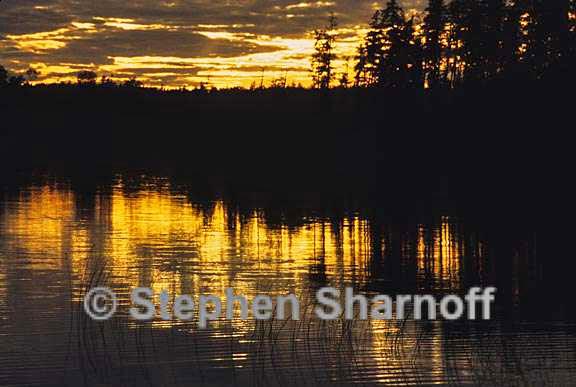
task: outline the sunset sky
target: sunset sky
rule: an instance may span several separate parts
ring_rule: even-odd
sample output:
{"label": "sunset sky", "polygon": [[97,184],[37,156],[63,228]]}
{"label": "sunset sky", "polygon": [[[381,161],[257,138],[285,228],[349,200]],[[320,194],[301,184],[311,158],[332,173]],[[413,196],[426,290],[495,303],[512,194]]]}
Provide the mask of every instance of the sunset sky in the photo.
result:
{"label": "sunset sky", "polygon": [[[247,86],[264,78],[266,84],[286,75],[288,83],[309,84],[310,54],[313,48],[312,31],[325,24],[329,12],[334,12],[339,19],[338,39],[339,71],[345,71],[345,57],[350,57],[350,72],[353,67],[353,57],[360,36],[364,35],[367,23],[374,10],[383,6],[386,1],[338,0],[303,2],[291,0],[66,0],[5,0],[0,3],[0,63],[12,71],[24,71],[31,66],[40,71],[42,82],[55,82],[75,79],[75,74],[81,70],[95,70],[100,75],[112,75],[118,78],[136,77],[149,85],[175,87],[185,86],[193,87],[202,82],[220,87]],[[425,0],[400,1],[407,11],[423,8]]]}

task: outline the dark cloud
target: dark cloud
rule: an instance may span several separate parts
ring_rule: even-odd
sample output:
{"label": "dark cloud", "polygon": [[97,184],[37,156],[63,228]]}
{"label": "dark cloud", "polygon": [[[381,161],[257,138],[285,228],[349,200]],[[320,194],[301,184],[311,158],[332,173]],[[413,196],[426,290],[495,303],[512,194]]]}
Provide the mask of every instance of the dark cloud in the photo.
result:
{"label": "dark cloud", "polygon": [[274,47],[263,47],[252,43],[240,41],[236,42],[220,39],[210,39],[202,35],[185,31],[155,30],[133,30],[129,31],[112,29],[102,33],[95,34],[81,39],[72,41],[63,49],[58,50],[49,54],[54,62],[69,62],[83,58],[88,58],[90,63],[99,64],[111,63],[107,57],[156,56],[186,57],[190,58],[197,57],[216,56],[227,57],[259,52],[273,51]]}
{"label": "dark cloud", "polygon": [[68,25],[71,19],[68,13],[56,0],[5,0],[0,3],[0,35],[15,34],[27,34],[47,31],[62,28]]}
{"label": "dark cloud", "polygon": [[[0,3],[0,61],[9,65],[21,67],[27,62],[53,64],[65,63],[102,65],[110,63],[109,57],[154,56],[191,58],[212,56],[229,57],[278,49],[270,46],[260,46],[252,42],[211,38],[201,35],[199,25],[219,25],[214,31],[223,31],[287,37],[301,37],[306,33],[325,24],[330,11],[336,14],[342,27],[366,24],[373,12],[374,0],[321,0],[317,1],[295,0],[132,0],[126,1],[110,0],[5,0]],[[6,36],[10,36],[60,30],[66,27],[74,39],[60,40],[66,44],[57,49],[30,51],[18,46]],[[148,30],[126,30],[105,25],[101,18],[113,18],[130,19],[136,24],[147,26],[159,26]],[[92,23],[96,25],[96,33],[74,29],[73,23]],[[407,7],[423,7],[424,0],[407,0],[402,3]]]}
{"label": "dark cloud", "polygon": [[[310,1],[288,0],[132,0],[128,1],[108,0],[6,0],[0,4],[0,33],[26,33],[44,31],[61,27],[72,21],[86,21],[94,17],[108,17],[132,19],[140,23],[156,23],[186,26],[201,24],[256,24],[258,32],[273,32],[281,34],[301,33],[322,24],[330,12],[335,12],[339,17],[343,25],[366,23],[372,14],[374,1],[358,0],[332,0]],[[423,7],[424,0],[403,1],[405,7]],[[312,4],[308,7],[298,7],[298,4]],[[287,14],[297,15],[293,18],[286,18]],[[376,3],[384,4],[384,0]]]}

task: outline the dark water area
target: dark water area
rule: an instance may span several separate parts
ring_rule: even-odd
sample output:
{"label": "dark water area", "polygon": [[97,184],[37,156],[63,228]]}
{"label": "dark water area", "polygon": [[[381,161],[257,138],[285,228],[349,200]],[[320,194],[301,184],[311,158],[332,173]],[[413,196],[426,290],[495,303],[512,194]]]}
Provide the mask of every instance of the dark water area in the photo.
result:
{"label": "dark water area", "polygon": [[[513,102],[504,95],[439,98],[407,96],[414,103],[409,110],[401,98],[384,106],[370,96],[290,96],[247,99],[232,95],[205,97],[177,94],[160,97],[138,91],[122,96],[45,91],[51,98],[24,89],[9,99],[1,99],[0,213],[0,385],[140,386],[147,385],[265,386],[286,385],[570,385],[576,376],[576,314],[569,284],[573,283],[569,178],[570,141],[551,132],[568,119],[565,99],[551,97],[539,111],[531,93]],[[487,321],[341,320],[325,322],[313,315],[310,303],[316,290],[323,286],[350,287],[363,294],[465,294],[471,286],[495,286],[497,291],[493,318]],[[247,296],[295,293],[304,305],[301,321],[219,320],[200,330],[195,322],[154,320],[146,323],[135,322],[128,314],[131,289],[144,286],[177,294],[224,294],[228,286]],[[113,320],[95,322],[85,315],[81,302],[88,288],[105,284],[118,294],[120,307]],[[438,111],[453,111],[449,119],[439,117]]]}

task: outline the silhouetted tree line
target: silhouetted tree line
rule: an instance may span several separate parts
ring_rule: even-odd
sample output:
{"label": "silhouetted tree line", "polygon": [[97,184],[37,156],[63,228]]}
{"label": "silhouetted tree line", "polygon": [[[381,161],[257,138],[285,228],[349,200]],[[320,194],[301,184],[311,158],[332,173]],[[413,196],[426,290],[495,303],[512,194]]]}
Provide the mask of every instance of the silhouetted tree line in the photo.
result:
{"label": "silhouetted tree line", "polygon": [[35,81],[39,76],[39,72],[33,68],[29,68],[24,74],[12,74],[7,71],[4,67],[0,65],[0,88],[5,87],[17,87],[27,83],[31,81]]}
{"label": "silhouetted tree line", "polygon": [[[143,86],[142,82],[135,78],[119,81],[107,76],[102,76],[98,83],[98,75],[95,71],[84,70],[76,73],[76,83],[80,86],[99,86],[111,88],[124,87],[135,88],[139,88]],[[24,74],[12,74],[2,66],[0,64],[0,88],[5,87],[16,87],[24,85],[28,85],[32,82],[38,80],[40,72],[33,68],[29,68]]]}
{"label": "silhouetted tree line", "polygon": [[[117,81],[109,76],[103,75],[100,80],[99,85],[103,87],[113,88],[122,87],[139,88],[143,86],[143,83],[135,78],[127,79],[129,80]],[[79,72],[76,77],[78,85],[87,86],[96,86],[98,83],[98,74],[93,71],[85,70]]]}
{"label": "silhouetted tree line", "polygon": [[[489,80],[504,79],[535,80],[572,71],[576,62],[576,0],[453,0],[449,2],[442,0],[428,0],[428,6],[422,15],[407,17],[403,9],[396,0],[388,0],[386,7],[375,12],[369,23],[369,30],[358,49],[355,68],[355,87],[403,88],[454,88],[462,85],[481,84]],[[312,58],[313,86],[319,88],[328,88],[330,83],[335,39],[329,32],[336,25],[331,22],[328,28],[316,31],[315,53]]]}
{"label": "silhouetted tree line", "polygon": [[441,0],[430,0],[421,25],[416,30],[414,17],[407,19],[395,0],[389,0],[385,9],[376,11],[370,23],[370,29],[359,51],[356,69],[356,85],[395,87],[456,87],[463,84],[479,83],[505,76],[509,78],[540,79],[547,75],[571,69],[575,58],[574,0],[517,0],[508,2],[504,0],[454,0],[448,3]]}

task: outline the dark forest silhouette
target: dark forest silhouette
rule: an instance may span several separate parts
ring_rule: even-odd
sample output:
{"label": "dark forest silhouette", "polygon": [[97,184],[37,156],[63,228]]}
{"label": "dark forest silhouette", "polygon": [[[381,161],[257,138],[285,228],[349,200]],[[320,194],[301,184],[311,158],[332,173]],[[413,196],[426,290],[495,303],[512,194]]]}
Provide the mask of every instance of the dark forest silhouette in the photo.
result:
{"label": "dark forest silhouette", "polygon": [[[539,80],[572,73],[576,60],[576,0],[518,0],[514,1],[496,0],[455,0],[448,2],[441,0],[430,0],[420,23],[414,16],[408,18],[396,0],[389,0],[385,8],[376,11],[369,23],[370,29],[358,50],[355,68],[355,86],[386,88],[454,88],[464,85],[474,85],[502,79],[521,81]],[[332,20],[328,27],[316,32],[316,52],[313,59],[314,80],[322,78],[323,82],[313,82],[316,87],[327,88],[329,84],[334,37],[328,32],[335,27]]]}

